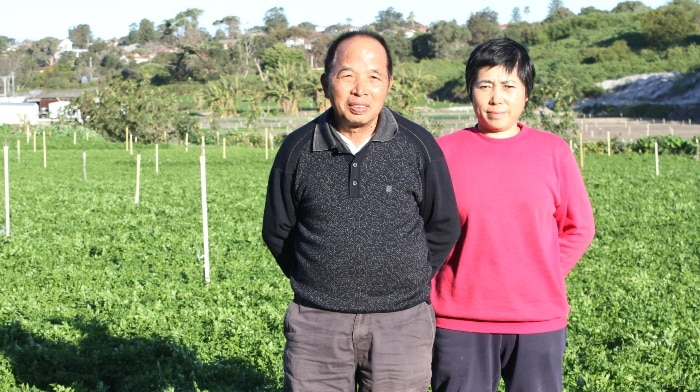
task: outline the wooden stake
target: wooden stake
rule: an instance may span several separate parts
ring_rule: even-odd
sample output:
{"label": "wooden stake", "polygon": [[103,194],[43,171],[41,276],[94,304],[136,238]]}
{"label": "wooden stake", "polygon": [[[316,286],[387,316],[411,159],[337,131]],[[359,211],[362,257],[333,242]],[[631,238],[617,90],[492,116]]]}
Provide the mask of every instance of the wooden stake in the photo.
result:
{"label": "wooden stake", "polygon": [[658,177],[660,173],[659,163],[658,150],[658,141],[655,141],[654,143],[655,163],[655,168],[656,176]]}
{"label": "wooden stake", "polygon": [[580,161],[580,165],[582,169],[584,166],[584,151],[583,138],[583,134],[581,131],[579,134],[579,145]]}
{"label": "wooden stake", "polygon": [[42,136],[43,154],[43,160],[44,168],[48,167],[47,166],[47,162],[46,145],[46,133],[44,132],[42,132]]}
{"label": "wooden stake", "polygon": [[134,197],[135,203],[136,204],[138,204],[140,199],[140,183],[141,161],[141,156],[140,152],[137,156],[136,178],[135,199]]}
{"label": "wooden stake", "polygon": [[10,236],[10,197],[9,190],[10,192],[9,181],[9,146],[5,145],[4,148],[4,185],[5,207],[5,236],[8,237]]}
{"label": "wooden stake", "polygon": [[203,255],[202,255],[204,263],[203,267],[204,269],[204,280],[207,285],[210,281],[209,245],[208,230],[207,196],[206,187],[206,163],[205,156],[201,154],[200,159],[201,194],[202,212],[203,242]]}

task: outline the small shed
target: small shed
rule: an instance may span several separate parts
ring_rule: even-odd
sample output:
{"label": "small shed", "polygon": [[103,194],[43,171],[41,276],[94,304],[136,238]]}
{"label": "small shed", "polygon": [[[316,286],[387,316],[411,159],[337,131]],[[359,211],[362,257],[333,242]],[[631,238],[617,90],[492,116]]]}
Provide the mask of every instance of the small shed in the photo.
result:
{"label": "small shed", "polygon": [[27,94],[26,102],[39,104],[40,116],[47,117],[50,111],[49,104],[55,102],[60,102],[64,101],[71,102],[82,95],[87,90],[83,89],[74,89],[70,90],[35,90]]}

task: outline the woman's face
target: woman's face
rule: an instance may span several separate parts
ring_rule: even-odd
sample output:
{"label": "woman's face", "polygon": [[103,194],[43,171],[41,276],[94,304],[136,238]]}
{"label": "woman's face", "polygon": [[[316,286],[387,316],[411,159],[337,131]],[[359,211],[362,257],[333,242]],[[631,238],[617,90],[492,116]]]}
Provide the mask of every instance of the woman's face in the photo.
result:
{"label": "woman's face", "polygon": [[528,100],[525,86],[517,73],[517,67],[508,73],[503,65],[489,68],[481,68],[478,72],[476,80],[472,88],[472,104],[478,120],[478,130],[490,137],[499,138],[506,138],[516,135],[519,131],[517,124]]}

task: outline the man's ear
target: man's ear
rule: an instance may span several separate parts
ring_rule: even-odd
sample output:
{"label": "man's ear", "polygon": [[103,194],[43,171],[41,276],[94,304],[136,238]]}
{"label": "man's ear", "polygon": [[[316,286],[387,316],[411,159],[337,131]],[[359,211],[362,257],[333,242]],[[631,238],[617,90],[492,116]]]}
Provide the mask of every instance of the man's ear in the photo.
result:
{"label": "man's ear", "polygon": [[388,90],[390,90],[393,84],[394,79],[392,74],[392,76],[389,76],[389,81]]}
{"label": "man's ear", "polygon": [[324,93],[324,95],[326,98],[330,98],[329,95],[329,88],[327,76],[324,72],[320,77],[320,82],[321,82]]}

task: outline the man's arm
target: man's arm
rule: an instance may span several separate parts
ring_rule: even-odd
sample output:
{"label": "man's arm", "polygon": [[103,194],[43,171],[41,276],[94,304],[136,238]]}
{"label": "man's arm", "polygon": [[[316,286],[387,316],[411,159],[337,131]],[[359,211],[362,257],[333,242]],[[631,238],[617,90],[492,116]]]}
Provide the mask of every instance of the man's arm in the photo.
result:
{"label": "man's arm", "polygon": [[291,194],[290,180],[284,169],[277,166],[276,161],[271,171],[269,179],[263,217],[262,234],[263,239],[272,254],[285,275],[289,278],[294,254],[294,236],[296,221],[294,205]]}
{"label": "man's arm", "polygon": [[430,253],[430,262],[434,276],[442,265],[460,236],[460,226],[456,200],[449,171],[446,162],[442,153],[436,144],[432,161],[428,162],[425,173],[424,201],[422,211],[426,239]]}

